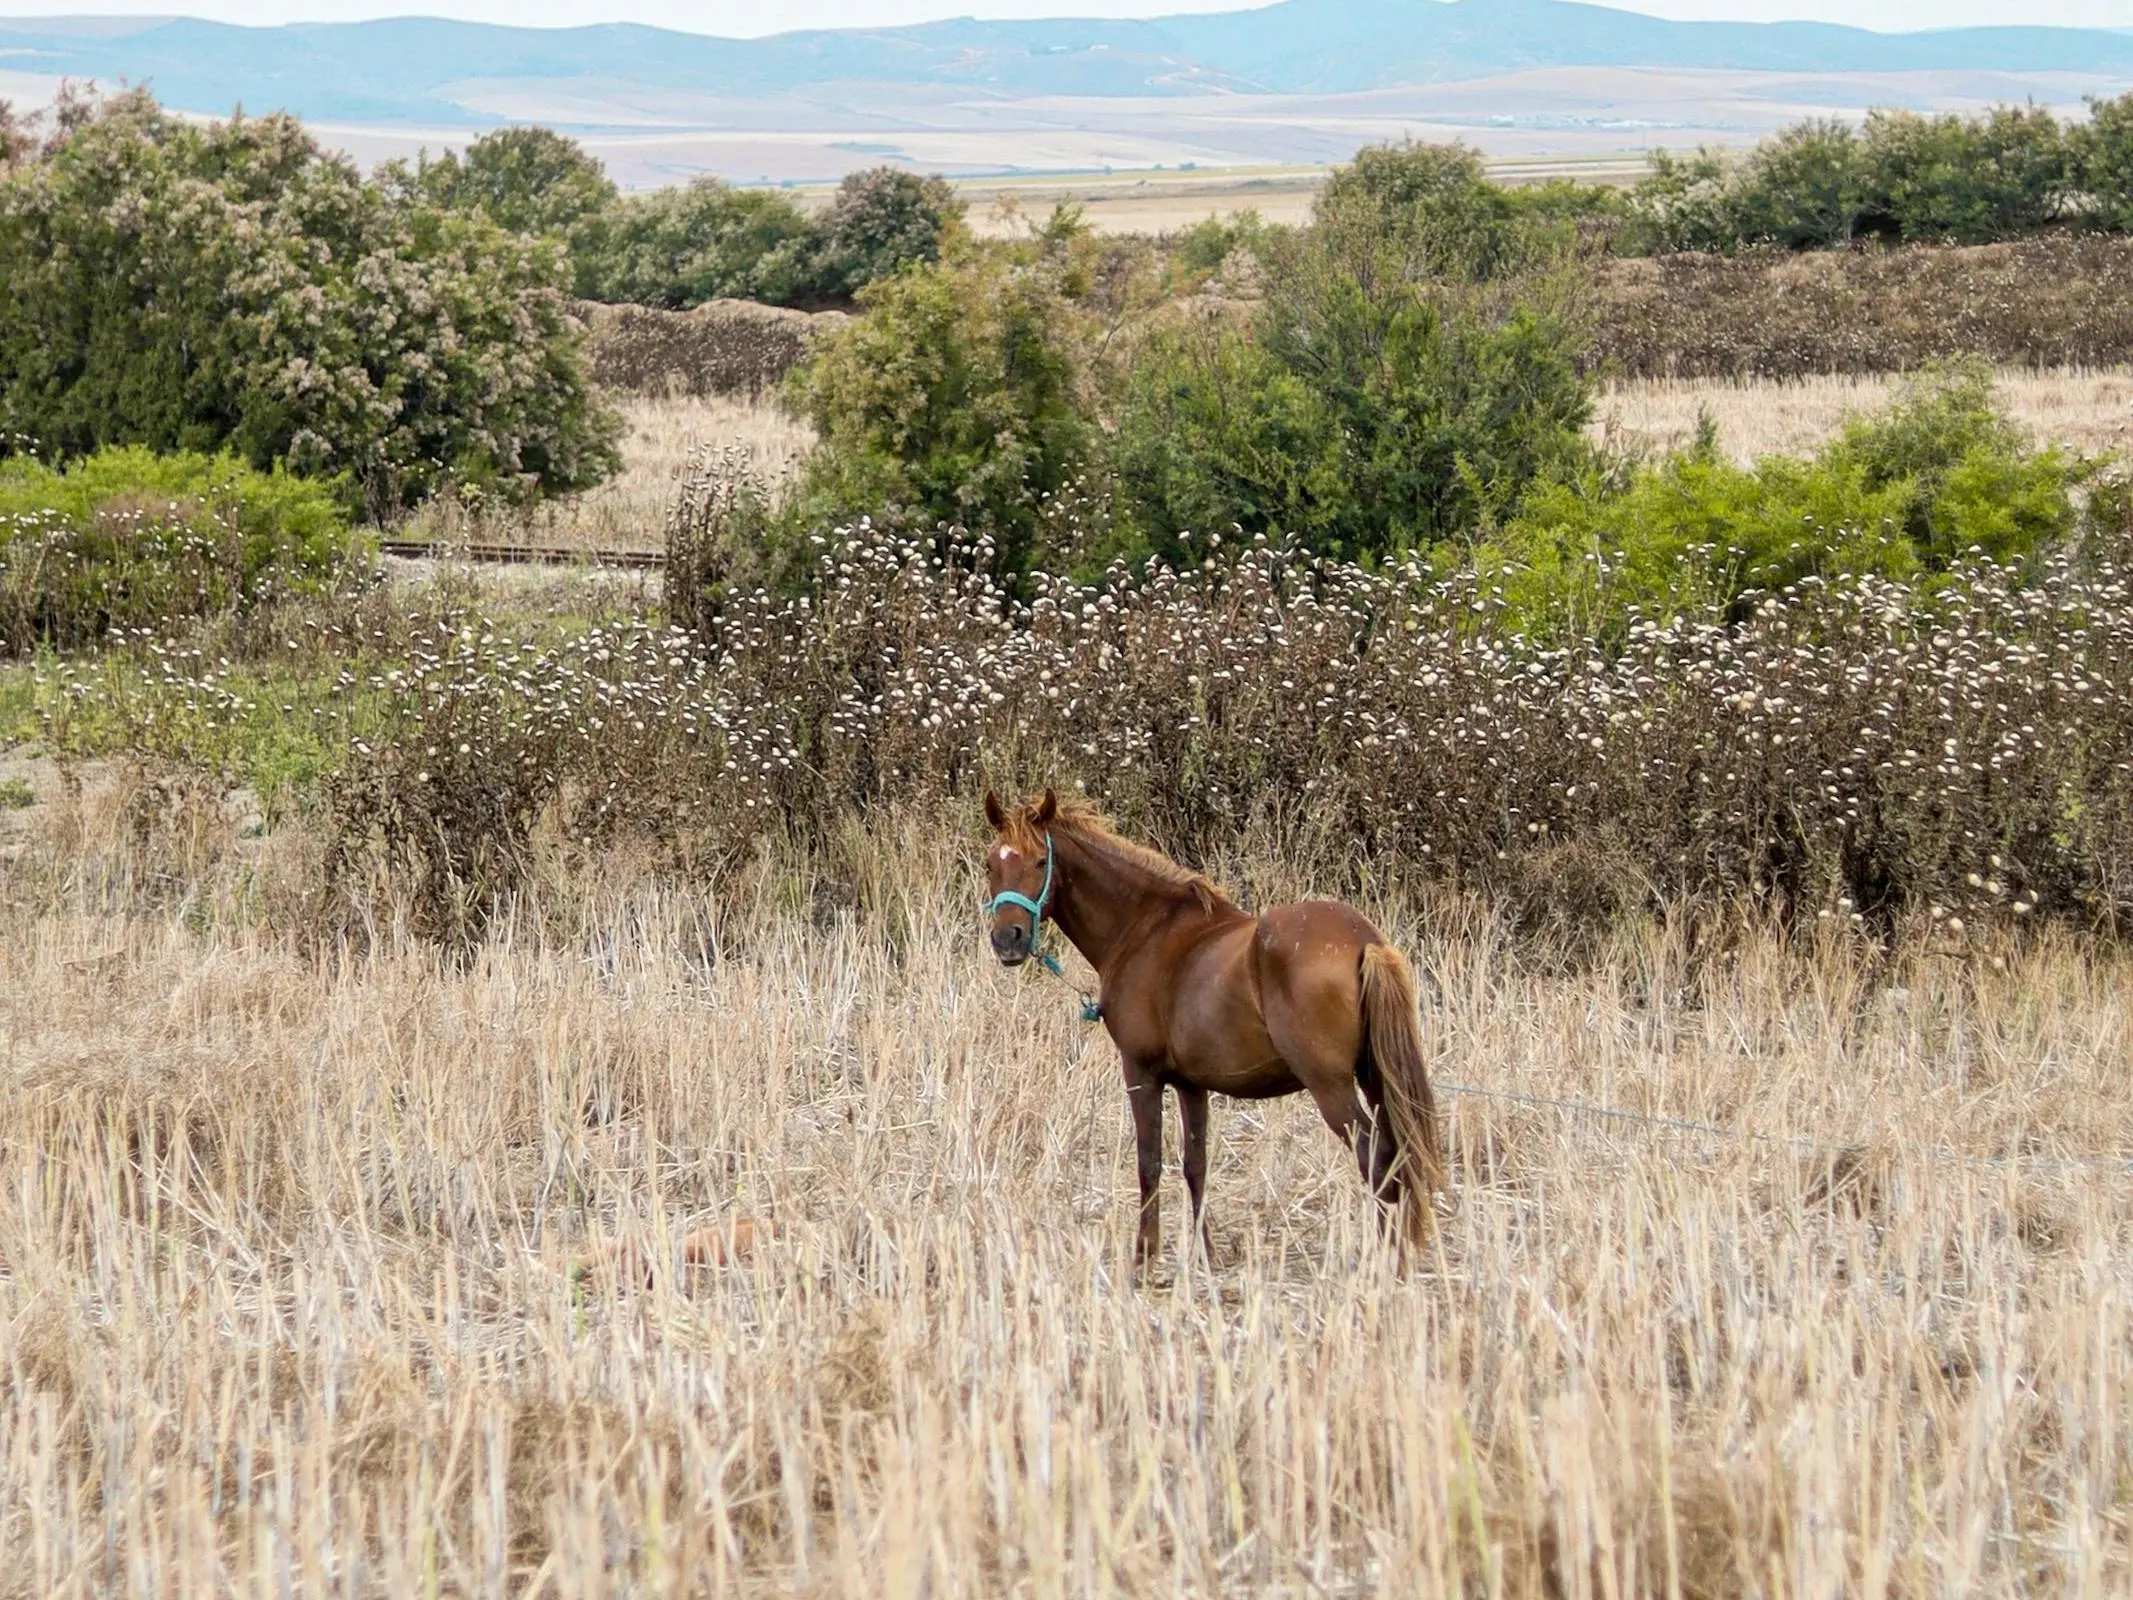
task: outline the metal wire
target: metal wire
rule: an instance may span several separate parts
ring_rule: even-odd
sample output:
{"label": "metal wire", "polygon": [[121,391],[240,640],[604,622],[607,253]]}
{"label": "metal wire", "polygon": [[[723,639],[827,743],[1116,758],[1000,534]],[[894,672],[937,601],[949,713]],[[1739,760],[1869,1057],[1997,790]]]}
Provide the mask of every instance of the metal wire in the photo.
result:
{"label": "metal wire", "polygon": [[[1568,1098],[1523,1093],[1441,1081],[1434,1086],[1446,1093],[1640,1125],[1742,1143],[1757,1143],[1787,1147],[1810,1156],[1833,1159],[1856,1147],[1837,1146],[1800,1138],[1743,1131],[1712,1123],[1646,1113]],[[1932,1157],[1978,1167],[2021,1167],[2036,1170],[2101,1170],[2133,1175],[2133,1156],[2108,1154],[2061,1156],[2033,1155],[1976,1156],[1936,1147],[1924,1152]]]}

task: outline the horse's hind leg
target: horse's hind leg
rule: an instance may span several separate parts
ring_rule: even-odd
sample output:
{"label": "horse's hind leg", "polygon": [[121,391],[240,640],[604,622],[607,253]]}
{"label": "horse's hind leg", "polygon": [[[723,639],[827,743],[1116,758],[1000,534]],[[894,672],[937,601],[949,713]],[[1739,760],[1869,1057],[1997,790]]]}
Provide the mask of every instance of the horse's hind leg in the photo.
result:
{"label": "horse's hind leg", "polygon": [[1361,1177],[1378,1203],[1378,1221],[1381,1234],[1390,1237],[1397,1235],[1399,1208],[1403,1191],[1397,1164],[1398,1151],[1390,1127],[1382,1116],[1375,1114],[1375,1104],[1366,1111],[1365,1100],[1352,1078],[1327,1085],[1311,1084],[1307,1086],[1330,1130],[1354,1151]]}
{"label": "horse's hind leg", "polygon": [[1211,1244],[1204,1216],[1204,1189],[1208,1155],[1209,1095],[1207,1090],[1180,1084],[1177,1089],[1181,1110],[1181,1164],[1188,1193],[1192,1222],[1202,1248],[1212,1260]]}
{"label": "horse's hind leg", "polygon": [[1399,1168],[1399,1148],[1378,1096],[1366,1088],[1365,1094],[1371,1113],[1357,1124],[1354,1135],[1357,1160],[1362,1177],[1380,1206],[1379,1219],[1381,1232],[1396,1232],[1404,1194],[1404,1181]]}

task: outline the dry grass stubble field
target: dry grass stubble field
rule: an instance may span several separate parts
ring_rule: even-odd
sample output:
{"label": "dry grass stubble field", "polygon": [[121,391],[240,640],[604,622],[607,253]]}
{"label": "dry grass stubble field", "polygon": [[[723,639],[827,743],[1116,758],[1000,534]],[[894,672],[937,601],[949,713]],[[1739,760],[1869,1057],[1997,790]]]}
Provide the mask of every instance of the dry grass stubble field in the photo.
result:
{"label": "dry grass stubble field", "polygon": [[[1722,451],[1743,463],[1771,453],[1805,454],[1837,434],[1848,414],[1877,412],[1888,404],[1900,380],[1895,376],[1840,375],[1791,380],[1648,379],[1617,382],[1601,393],[1596,409],[1595,434],[1623,446],[1656,452],[1684,448],[1694,441],[1700,413],[1707,411],[1717,426]],[[2041,439],[2089,455],[2125,450],[2133,441],[2133,372],[2124,370],[2001,368],[1995,379],[2006,413]]]}
{"label": "dry grass stubble field", "polygon": [[612,481],[590,491],[537,507],[529,514],[505,513],[471,516],[451,503],[433,503],[417,515],[408,536],[429,539],[507,540],[553,549],[654,550],[661,548],[666,516],[697,451],[744,451],[768,483],[785,481],[814,440],[811,427],[765,398],[678,395],[664,398],[620,393],[612,398],[624,418],[623,469]]}
{"label": "dry grass stubble field", "polygon": [[[40,807],[22,853],[0,869],[0,1548],[0,1594],[613,1595],[771,1591],[811,1594],[1899,1595],[2125,1592],[2133,1482],[2133,1240],[2128,1239],[2133,969],[2047,940],[1997,957],[1792,949],[1751,933],[1736,956],[1694,965],[1665,933],[1636,934],[1579,970],[1522,962],[1482,914],[1388,896],[1372,907],[1440,988],[1427,1028],[1443,1081],[1711,1124],[1726,1134],[1568,1114],[1530,1099],[1451,1099],[1456,1196],[1433,1261],[1403,1279],[1381,1252],[1353,1169],[1301,1100],[1218,1110],[1211,1267],[1180,1259],[1179,1186],[1169,1184],[1171,1260],[1151,1287],[1127,1282],[1133,1158],[1112,1054],[1058,985],[997,970],[977,937],[975,835],[943,819],[849,831],[835,849],[864,911],[822,914],[806,870],[773,862],[714,897],[647,880],[626,858],[550,867],[518,916],[461,963],[381,935],[370,953],[311,948],[295,933],[314,861],[300,831],[243,842],[211,798],[119,775]],[[776,1230],[738,1265],[632,1285],[569,1270],[589,1242],[637,1240],[658,1260],[683,1228],[749,1216]],[[1221,865],[1258,902],[1301,893],[1271,854]]]}

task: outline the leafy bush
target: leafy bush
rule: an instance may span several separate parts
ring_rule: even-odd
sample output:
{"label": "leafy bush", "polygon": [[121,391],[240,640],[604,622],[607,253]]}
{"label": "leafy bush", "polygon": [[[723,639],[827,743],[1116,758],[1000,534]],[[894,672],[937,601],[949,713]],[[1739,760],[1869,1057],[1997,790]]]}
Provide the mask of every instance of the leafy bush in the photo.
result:
{"label": "leafy bush", "polygon": [[[1842,247],[1865,237],[1981,244],[2036,234],[2070,215],[2082,183],[2109,185],[2110,158],[2098,157],[2091,177],[2078,153],[2085,148],[2107,149],[2109,138],[2063,128],[2048,110],[2032,106],[1994,108],[1975,116],[1924,116],[1904,111],[1875,111],[1860,130],[1836,119],[1809,119],[1767,138],[1742,160],[1708,148],[1691,158],[1659,154],[1629,201],[1630,218],[1618,238],[1630,250],[1726,250],[1765,245],[1794,250]],[[2119,112],[2099,102],[2094,112],[2106,127]],[[2094,219],[2116,227],[2107,204],[2092,207]]]}
{"label": "leafy bush", "polygon": [[2133,93],[2108,100],[2090,97],[2088,121],[2067,130],[2068,162],[2076,189],[2085,197],[2093,224],[2119,233],[2133,233]]}
{"label": "leafy bush", "polygon": [[1362,148],[1352,163],[1332,172],[1313,206],[1316,231],[1333,237],[1336,248],[1353,259],[1369,251],[1401,278],[1432,277],[1473,282],[1511,279],[1527,272],[1536,261],[1556,256],[1568,241],[1559,219],[1545,208],[1521,202],[1514,191],[1488,180],[1480,155],[1466,145],[1407,141]]}
{"label": "leafy bush", "polygon": [[1772,244],[1785,249],[1826,248],[1850,243],[1859,233],[1867,195],[1859,138],[1848,124],[1832,119],[1807,119],[1759,143],[1742,164],[1729,202],[1739,242]]}
{"label": "leafy bush", "polygon": [[816,223],[816,243],[807,286],[817,295],[848,299],[868,284],[912,265],[938,262],[946,235],[962,221],[965,205],[945,180],[883,166],[845,176],[834,199]]}
{"label": "leafy bush", "polygon": [[1199,287],[1220,272],[1238,249],[1262,250],[1269,227],[1255,209],[1224,216],[1211,215],[1185,229],[1168,242],[1168,264],[1173,281],[1180,287]]}
{"label": "leafy bush", "polygon": [[785,195],[733,188],[717,179],[699,178],[687,186],[629,195],[579,217],[572,232],[575,283],[581,298],[683,310],[720,298],[751,299],[782,306],[848,301],[863,286],[912,265],[936,262],[963,214],[963,205],[946,181],[882,167],[849,175],[819,219],[812,220]]}
{"label": "leafy bush", "polygon": [[786,517],[789,529],[811,531],[865,516],[886,527],[929,532],[946,524],[988,534],[1005,572],[1025,571],[1038,549],[1045,500],[1069,486],[1091,456],[1096,433],[1081,390],[1081,365],[1073,324],[1070,238],[1063,233],[1039,242],[1033,254],[975,245],[954,249],[936,266],[910,268],[861,291],[865,314],[819,342],[788,383],[789,399],[811,420],[820,441],[807,463]]}
{"label": "leafy bush", "polygon": [[1910,380],[1885,415],[1854,419],[1813,459],[1772,456],[1746,468],[1720,459],[1709,435],[1689,454],[1613,475],[1596,473],[1541,489],[1482,556],[1483,572],[1502,585],[1515,624],[1547,638],[1621,638],[1634,619],[1739,608],[1746,597],[1818,577],[1864,574],[1915,582],[1979,555],[2012,571],[2064,541],[2075,527],[2077,470],[2054,449],[2039,451],[1994,407],[1990,371],[1980,363],[1933,367]]}
{"label": "leafy bush", "polygon": [[721,298],[746,298],[786,305],[805,294],[811,283],[815,238],[810,222],[788,198],[768,192],[736,189],[714,178],[700,178],[685,186],[630,195],[582,220],[573,234],[572,250],[577,294],[585,299],[683,309]]}
{"label": "leafy bush", "polygon": [[1740,244],[1740,231],[1734,219],[1728,183],[1731,164],[1725,152],[1706,148],[1687,156],[1661,149],[1651,153],[1649,173],[1636,186],[1627,205],[1628,219],[1616,239],[1623,254],[1661,256],[1679,253],[1727,250]]}
{"label": "leafy bush", "polygon": [[1323,390],[1287,368],[1261,344],[1214,319],[1199,319],[1158,334],[1139,357],[1111,448],[1111,461],[1145,548],[1179,561],[1191,535],[1281,530],[1315,549],[1335,549],[1364,532],[1354,484],[1347,474],[1338,414]]}
{"label": "leafy bush", "polygon": [[1537,477],[1581,461],[1591,390],[1581,371],[1571,240],[1556,219],[1522,210],[1484,178],[1478,157],[1458,147],[1409,145],[1366,151],[1327,183],[1310,231],[1270,238],[1264,259],[1265,295],[1249,332],[1219,319],[1158,334],[1133,364],[1112,451],[1123,500],[1148,549],[1176,558],[1191,533],[1295,534],[1315,551],[1363,559],[1465,538],[1508,510]]}
{"label": "leafy bush", "polygon": [[42,645],[63,649],[94,643],[113,629],[167,626],[174,619],[248,608],[269,600],[318,593],[343,573],[350,537],[330,487],[277,471],[261,474],[231,456],[160,456],[133,446],[106,450],[59,471],[28,458],[0,462],[0,651],[17,653]]}
{"label": "leafy bush", "polygon": [[165,451],[232,451],[253,465],[346,479],[370,515],[385,518],[451,479],[517,498],[586,486],[614,470],[619,422],[596,403],[561,292],[560,248],[507,233],[481,215],[444,212],[359,176],[346,160],[325,155],[293,120],[281,116],[197,125],[166,114],[139,92],[70,110],[44,149],[0,173],[0,437],[32,440],[48,456],[71,457],[130,442]]}
{"label": "leafy bush", "polygon": [[2070,173],[2066,137],[2049,110],[1999,106],[1975,118],[1950,115],[1928,117],[1906,112],[1876,112],[1867,119],[1862,148],[1865,222],[1880,233],[1909,240],[1984,243],[2036,234],[2060,219],[2068,205]]}
{"label": "leafy bush", "polygon": [[582,220],[616,203],[619,193],[600,162],[573,140],[540,126],[516,126],[495,130],[472,141],[463,157],[448,152],[436,161],[424,161],[408,179],[422,196],[444,209],[478,210],[505,230],[523,234],[567,236]]}

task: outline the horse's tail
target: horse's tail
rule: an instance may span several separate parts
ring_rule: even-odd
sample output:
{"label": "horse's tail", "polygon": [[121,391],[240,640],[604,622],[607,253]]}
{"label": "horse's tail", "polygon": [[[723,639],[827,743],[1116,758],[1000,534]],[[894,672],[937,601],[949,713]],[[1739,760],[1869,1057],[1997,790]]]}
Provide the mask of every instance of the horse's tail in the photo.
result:
{"label": "horse's tail", "polygon": [[1408,1236],[1417,1244],[1428,1237],[1434,1221],[1433,1197],[1445,1181],[1436,1104],[1425,1065],[1415,980],[1406,959],[1388,943],[1366,945],[1361,958],[1362,1052],[1358,1075],[1367,1086],[1374,1075],[1382,1108],[1399,1151]]}

